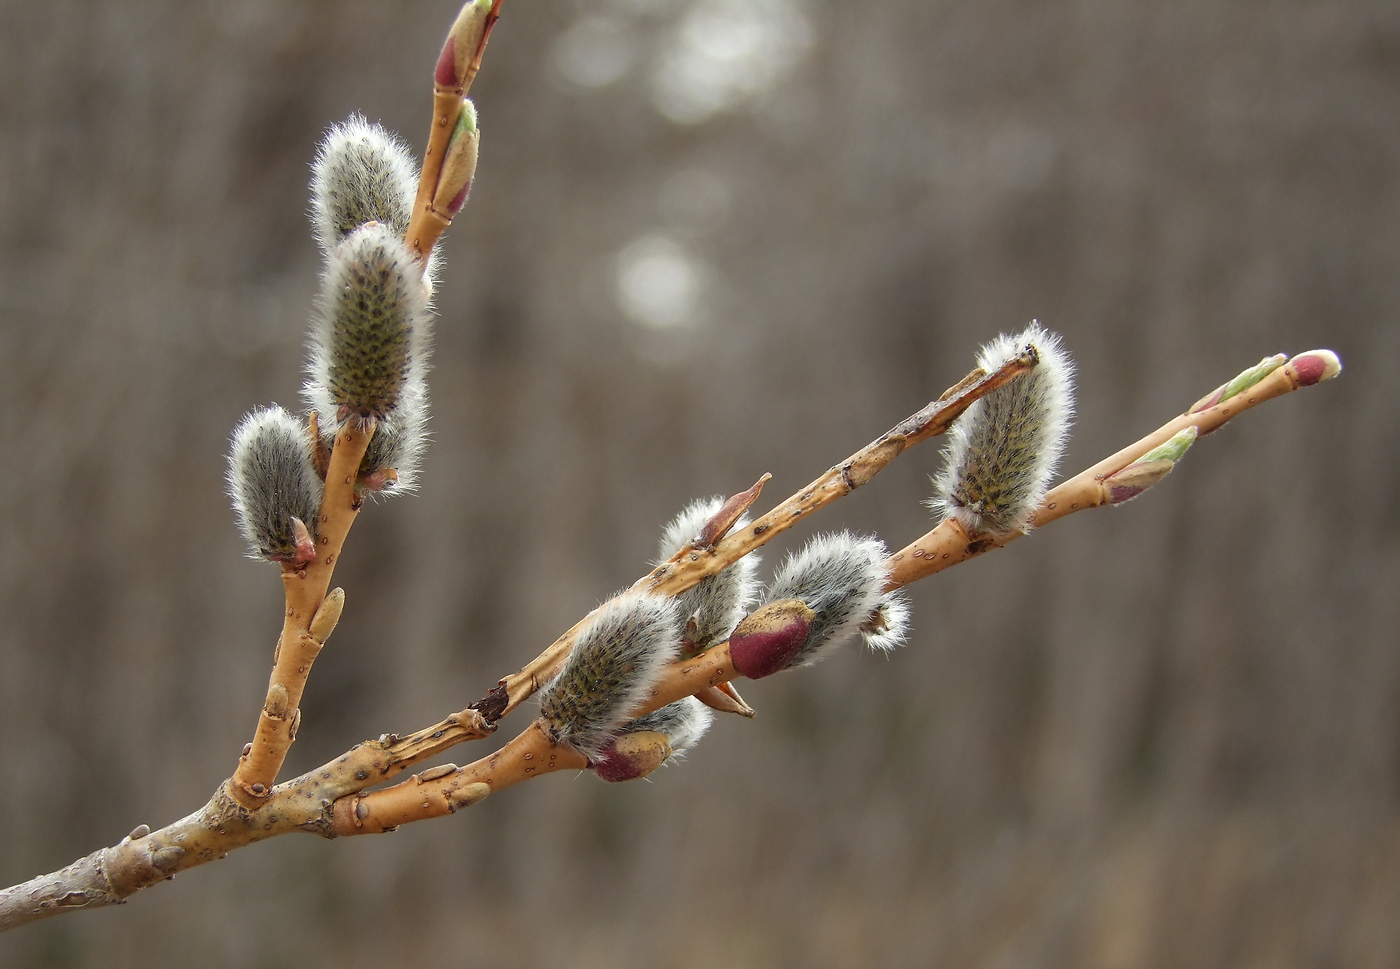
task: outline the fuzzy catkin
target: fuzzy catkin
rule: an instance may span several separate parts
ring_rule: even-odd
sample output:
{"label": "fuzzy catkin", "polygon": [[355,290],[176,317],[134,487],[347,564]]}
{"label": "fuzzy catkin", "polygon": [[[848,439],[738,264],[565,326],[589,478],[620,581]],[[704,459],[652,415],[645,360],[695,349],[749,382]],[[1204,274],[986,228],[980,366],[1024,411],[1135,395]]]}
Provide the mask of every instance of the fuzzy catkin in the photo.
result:
{"label": "fuzzy catkin", "polygon": [[667,705],[624,725],[619,732],[628,733],[646,731],[655,731],[665,736],[674,754],[679,754],[696,744],[708,729],[713,719],[713,712],[699,700],[692,696]]}
{"label": "fuzzy catkin", "polygon": [[291,519],[296,516],[313,535],[324,488],[313,467],[307,427],[278,405],[253,410],[242,419],[232,435],[227,482],[240,530],[249,547],[250,557],[292,562],[296,551],[296,537]]}
{"label": "fuzzy catkin", "polygon": [[310,382],[324,386],[337,407],[338,415],[384,418],[396,408],[406,386],[424,379],[429,349],[430,315],[427,290],[416,262],[404,242],[384,224],[372,223],[357,228],[330,256],[311,332],[311,358],[308,368]]}
{"label": "fuzzy catkin", "polygon": [[649,594],[626,593],[601,606],[581,632],[558,674],[540,691],[541,719],[552,743],[567,744],[591,756],[599,755],[611,738],[646,697],[667,663],[675,657],[681,634],[681,621],[673,599]]}
{"label": "fuzzy catkin", "polygon": [[383,128],[356,114],[330,129],[321,143],[314,161],[311,188],[312,218],[318,243],[328,257],[340,243],[359,227],[369,222],[385,223],[397,236],[403,237],[407,231],[417,190],[418,170],[412,154],[402,141]]}
{"label": "fuzzy catkin", "polygon": [[[717,573],[707,576],[690,589],[675,598],[684,623],[693,623],[691,652],[698,654],[725,640],[753,602],[757,588],[756,572],[760,557],[750,554]],[[693,501],[667,525],[659,542],[657,565],[667,560],[696,537],[703,526],[724,504],[725,498],[714,497]],[[730,531],[741,529],[749,522],[746,516],[738,520]]]}
{"label": "fuzzy catkin", "polygon": [[876,607],[860,627],[860,634],[866,646],[875,651],[888,652],[905,643],[908,634],[910,622],[910,611],[907,601],[899,590],[882,594]]}
{"label": "fuzzy catkin", "polygon": [[[379,422],[367,448],[358,473],[359,480],[364,481],[379,472],[393,470],[397,480],[368,492],[378,498],[411,492],[417,489],[419,471],[428,440],[429,399],[425,382],[414,372],[406,383],[393,410]],[[336,416],[337,406],[326,385],[308,380],[302,390],[303,399],[308,409],[318,413],[322,443],[328,449],[332,446],[337,427]]]}
{"label": "fuzzy catkin", "polygon": [[857,632],[881,604],[885,570],[886,547],[879,539],[854,536],[848,532],[815,536],[803,549],[787,558],[762,596],[762,602],[769,603],[787,599],[800,599],[815,613],[805,640],[787,668],[813,663]]}
{"label": "fuzzy catkin", "polygon": [[972,535],[1002,536],[1027,530],[1051,480],[1063,449],[1073,414],[1073,366],[1058,337],[1034,322],[1025,330],[1012,336],[1002,335],[985,346],[978,357],[978,366],[989,371],[999,368],[1029,345],[1039,354],[1039,365],[972,404],[949,430],[943,469],[935,480],[935,495],[931,505],[946,518],[954,518]]}

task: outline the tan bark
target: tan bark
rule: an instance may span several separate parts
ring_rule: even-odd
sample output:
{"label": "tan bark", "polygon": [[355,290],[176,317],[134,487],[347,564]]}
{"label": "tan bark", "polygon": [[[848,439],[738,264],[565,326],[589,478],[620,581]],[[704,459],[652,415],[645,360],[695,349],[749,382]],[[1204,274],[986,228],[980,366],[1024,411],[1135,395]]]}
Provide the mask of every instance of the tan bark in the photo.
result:
{"label": "tan bark", "polygon": [[245,808],[254,810],[267,800],[294,736],[300,701],[313,663],[340,612],[344,593],[327,597],[327,590],[345,539],[359,511],[359,501],[355,491],[356,475],[376,425],[349,420],[338,432],[331,455],[317,528],[317,558],[302,568],[284,567],[282,574],[286,605],[267,695],[252,742],[246,747],[233,776],[228,781],[229,794]]}
{"label": "tan bark", "polygon": [[434,205],[434,199],[453,130],[462,107],[462,100],[467,94],[478,71],[489,36],[498,18],[502,0],[495,0],[476,52],[472,58],[460,86],[435,84],[433,114],[428,144],[426,148],[413,210],[405,240],[426,266],[432,250],[451,220],[438,212]]}
{"label": "tan bark", "polygon": [[564,769],[584,770],[588,765],[586,758],[572,748],[553,746],[537,721],[495,753],[464,767],[421,773],[392,787],[365,794],[350,795],[336,802],[333,812],[333,833],[339,836],[381,833],[410,822],[449,814],[478,802],[489,795],[527,779]]}
{"label": "tan bark", "polygon": [[[744,528],[705,548],[691,543],[634,584],[631,588],[674,596],[694,586],[698,581],[727,567],[814,512],[868,482],[908,448],[946,430],[973,402],[1036,365],[1033,355],[1022,354],[989,375],[977,369],[932,402]],[[558,669],[588,617],[584,618],[529,664],[499,683],[507,695],[502,717],[511,711],[548,681]]]}
{"label": "tan bark", "polygon": [[[1219,403],[1183,414],[1147,435],[1048,491],[1033,520],[1033,528],[1042,526],[1073,513],[1110,503],[1104,481],[1191,425],[1203,436],[1207,435],[1238,414],[1261,403],[1317,382],[1301,378],[1292,360],[1247,389]],[[886,589],[897,589],[1023,536],[1023,532],[994,538],[969,536],[959,523],[948,519],[886,560],[890,571]],[[1294,361],[1319,351],[1294,356]]]}

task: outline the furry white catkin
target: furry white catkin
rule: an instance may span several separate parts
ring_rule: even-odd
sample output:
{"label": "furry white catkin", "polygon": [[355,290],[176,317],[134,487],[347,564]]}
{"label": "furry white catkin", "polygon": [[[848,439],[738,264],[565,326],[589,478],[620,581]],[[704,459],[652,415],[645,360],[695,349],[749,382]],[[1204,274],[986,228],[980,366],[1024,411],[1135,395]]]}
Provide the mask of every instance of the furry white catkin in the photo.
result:
{"label": "furry white catkin", "polygon": [[654,731],[665,735],[673,753],[679,754],[698,742],[710,726],[713,717],[712,710],[692,696],[662,707],[651,713],[625,724],[620,731],[626,733],[645,731]]}
{"label": "furry white catkin", "polygon": [[1004,385],[970,406],[949,431],[943,469],[935,480],[935,495],[931,505],[945,518],[955,518],[971,535],[1002,536],[1027,530],[1048,487],[1064,447],[1073,413],[1073,366],[1058,337],[1033,322],[1023,331],[1011,336],[1003,335],[984,346],[977,360],[978,366],[989,371],[1001,366],[1028,346],[1035,348],[1040,360],[1035,369]]}
{"label": "furry white catkin", "polygon": [[[425,381],[414,370],[406,382],[392,411],[380,420],[370,441],[359,472],[360,487],[377,496],[389,496],[411,492],[417,488],[419,470],[428,439],[429,398]],[[321,419],[320,431],[323,445],[329,449],[335,436],[337,405],[328,388],[318,381],[308,380],[302,388],[303,399],[308,409],[317,412]]]}
{"label": "furry white catkin", "polygon": [[293,517],[300,521],[308,531],[314,529],[324,488],[313,466],[307,429],[300,421],[278,406],[256,409],[241,420],[233,433],[227,480],[240,531],[249,546],[251,557],[290,562],[297,558],[297,537]]}
{"label": "furry white catkin", "polygon": [[856,633],[887,600],[895,603],[889,618],[900,624],[872,646],[888,649],[903,638],[903,621],[908,616],[902,602],[881,594],[886,574],[884,564],[887,552],[883,542],[875,538],[859,537],[846,532],[815,536],[802,550],[786,558],[761,598],[766,603],[799,598],[814,614],[805,638],[787,668],[813,663]]}
{"label": "furry white catkin", "polygon": [[[756,572],[759,561],[758,555],[750,554],[721,571],[706,578],[675,598],[683,620],[687,625],[688,653],[698,654],[725,640],[753,602],[757,586]],[[659,542],[657,565],[668,559],[697,536],[703,526],[724,504],[725,498],[714,497],[693,501],[667,525]],[[747,517],[741,517],[730,531],[742,529],[748,522]]]}
{"label": "furry white catkin", "polygon": [[356,229],[370,221],[385,224],[396,236],[403,237],[408,228],[416,193],[419,174],[416,163],[406,144],[377,124],[368,123],[361,115],[352,115],[349,119],[332,127],[322,141],[314,161],[311,188],[311,215],[318,243],[327,257]]}
{"label": "furry white catkin", "polygon": [[676,656],[681,634],[681,621],[674,599],[649,594],[627,593],[604,604],[582,630],[558,674],[540,691],[541,719],[552,742],[571,746],[587,755],[597,755],[643,701],[659,679],[666,664]]}

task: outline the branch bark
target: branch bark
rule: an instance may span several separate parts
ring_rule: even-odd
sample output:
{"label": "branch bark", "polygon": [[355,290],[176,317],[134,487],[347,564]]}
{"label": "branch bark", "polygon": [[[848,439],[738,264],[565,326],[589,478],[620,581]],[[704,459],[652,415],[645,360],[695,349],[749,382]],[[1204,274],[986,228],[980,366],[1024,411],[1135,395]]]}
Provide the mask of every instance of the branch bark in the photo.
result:
{"label": "branch bark", "polygon": [[[254,798],[236,796],[253,793],[230,777],[201,809],[154,833],[142,826],[117,845],[99,850],[57,871],[0,891],[0,931],[54,915],[121,903],[139,890],[252,843],[296,831],[330,837],[392,830],[396,825],[454,812],[514,783],[563,769],[587,767],[582,754],[550,745],[536,723],[500,750],[464,768],[443,764],[386,789],[364,791],[457,744],[491,735],[498,721],[548,679],[573,642],[577,625],[532,662],[471,706],[427,728],[405,736],[389,735],[359,744],[335,760]],[[975,372],[940,398],[734,535],[705,534],[633,586],[675,595],[740,558],[798,521],[867,482],[910,445],[942,431],[976,399],[1034,365],[1023,356],[991,375]],[[1103,482],[1190,424],[1206,435],[1243,410],[1336,374],[1336,358],[1327,351],[1312,351],[1294,358],[1255,384],[1227,397],[1218,391],[1180,417],[1050,491],[1035,519],[1037,526],[1111,500]],[[322,642],[329,629],[307,605],[328,602],[324,591],[356,510],[352,485],[369,435],[343,430],[334,448],[322,518],[324,550],[299,582],[289,584],[289,623],[296,612],[294,645],[304,633]],[[889,559],[893,589],[1019,537],[1014,535],[993,542],[970,537],[958,526],[944,524]],[[727,642],[672,666],[638,715],[736,678]],[[309,665],[297,663],[293,675],[273,682],[299,698]],[[285,629],[277,664],[290,651]]]}

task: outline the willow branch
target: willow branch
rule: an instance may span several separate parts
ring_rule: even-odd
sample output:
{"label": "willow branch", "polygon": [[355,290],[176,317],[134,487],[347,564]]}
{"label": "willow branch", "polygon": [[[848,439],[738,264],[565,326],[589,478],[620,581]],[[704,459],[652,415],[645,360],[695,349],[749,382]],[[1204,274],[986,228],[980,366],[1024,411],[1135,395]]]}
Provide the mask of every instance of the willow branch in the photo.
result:
{"label": "willow branch", "polygon": [[236,770],[227,783],[229,795],[245,808],[253,811],[266,801],[293,741],[299,721],[299,706],[311,667],[339,617],[344,593],[327,594],[334,569],[361,504],[355,490],[356,475],[376,426],[372,418],[367,422],[349,420],[338,431],[330,458],[316,533],[316,558],[300,568],[284,566],[282,574],[286,604],[283,627],[276,648],[270,682],[253,741],[245,747]]}
{"label": "willow branch", "polygon": [[[676,596],[705,578],[724,569],[810,515],[869,482],[909,447],[942,433],[975,401],[1035,366],[1036,356],[1027,351],[991,373],[975,370],[939,397],[742,529],[706,545],[692,543],[634,583],[631,589]],[[477,705],[496,720],[514,710],[554,675],[589,617],[585,617],[521,670],[501,680],[496,690]]]}
{"label": "willow branch", "polygon": [[[516,783],[562,769],[585,769],[588,761],[578,752],[551,744],[536,722],[496,753],[467,766],[444,765],[388,788],[345,796],[333,809],[333,832],[338,835],[380,833],[410,822],[446,815]],[[1112,503],[1115,498],[1109,479],[1190,426],[1204,436],[1251,407],[1329,377],[1328,351],[1312,351],[1298,356],[1241,392],[1225,398],[1226,385],[1193,406],[1189,411],[1048,492],[1034,520],[1038,526],[1075,512]],[[890,591],[924,578],[1020,537],[1020,533],[995,539],[970,536],[957,521],[949,518],[922,538],[886,559]],[[734,666],[727,641],[695,657],[672,664],[633,717],[641,717],[677,700],[719,687],[740,676]]]}
{"label": "willow branch", "polygon": [[[502,0],[493,0],[490,10],[478,24],[472,22],[477,4],[468,0],[447,38],[434,75],[433,116],[414,206],[405,240],[425,265],[438,240],[451,222],[451,217],[439,210],[434,201],[453,130],[463,106],[462,102],[478,72],[489,36],[498,18]],[[464,39],[472,49],[464,52],[457,49],[458,39]]]}
{"label": "willow branch", "polygon": [[[1058,485],[1045,496],[1032,522],[1037,528],[1079,511],[1114,503],[1115,497],[1106,481],[1186,429],[1193,426],[1202,437],[1212,432],[1235,416],[1259,404],[1334,376],[1338,365],[1332,352],[1314,350],[1295,356],[1246,389],[1227,396],[1230,384],[1222,386],[1185,412],[1144,437]],[[888,559],[889,577],[886,589],[897,589],[1019,538],[1026,533],[1014,533],[1000,537],[972,536],[956,521],[948,519]]]}
{"label": "willow branch", "polygon": [[[364,793],[415,764],[458,743],[488,736],[510,705],[509,678],[480,702],[421,731],[364,742],[332,761],[275,788],[252,810],[238,802],[225,784],[202,809],[155,833],[142,826],[119,844],[94,853],[58,871],[0,891],[0,931],[56,914],[120,903],[143,888],[256,841],[296,832],[332,837],[388,831],[402,824],[448,814],[522,781],[566,769],[585,769],[587,761],[579,752],[551,745],[536,722],[498,751],[462,768],[448,763],[414,775],[406,782]],[[737,559],[806,514],[863,484],[908,446],[945,428],[972,400],[960,396],[976,388],[988,392],[987,381],[1011,379],[1015,374],[976,374],[736,535],[717,539],[713,546],[693,545],[639,581],[637,586],[675,593]],[[1038,525],[1112,500],[1106,481],[1189,425],[1205,435],[1252,406],[1331,376],[1322,351],[1299,355],[1256,384],[1225,400],[1218,391],[1178,418],[1050,491],[1035,520]],[[636,713],[639,717],[674,701],[726,684],[738,677],[727,642],[671,666]],[[894,588],[933,574],[999,544],[972,540],[958,528],[941,526],[932,531],[957,554],[916,556],[911,550],[933,548],[926,537],[888,559]]]}

